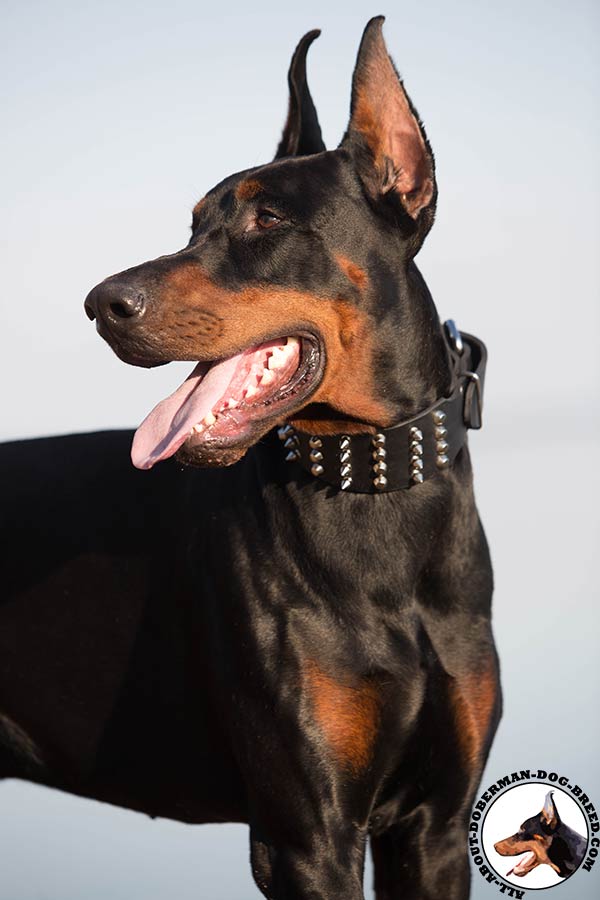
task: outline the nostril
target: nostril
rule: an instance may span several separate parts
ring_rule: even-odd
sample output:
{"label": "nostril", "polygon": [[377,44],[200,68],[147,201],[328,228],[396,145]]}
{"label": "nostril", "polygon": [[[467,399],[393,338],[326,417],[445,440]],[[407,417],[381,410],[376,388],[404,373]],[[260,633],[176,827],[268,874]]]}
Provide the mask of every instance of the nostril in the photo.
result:
{"label": "nostril", "polygon": [[135,314],[123,303],[121,302],[111,302],[109,306],[110,311],[115,318],[128,318]]}
{"label": "nostril", "polygon": [[84,301],[84,306],[86,314],[91,321],[97,320],[100,325],[120,327],[121,323],[130,322],[144,313],[146,305],[146,296],[144,291],[130,285],[126,285],[109,279],[95,287]]}
{"label": "nostril", "polygon": [[143,293],[139,292],[129,294],[125,293],[118,300],[114,300],[108,303],[108,308],[113,317],[119,319],[125,319],[140,315],[143,311],[145,306],[145,297]]}

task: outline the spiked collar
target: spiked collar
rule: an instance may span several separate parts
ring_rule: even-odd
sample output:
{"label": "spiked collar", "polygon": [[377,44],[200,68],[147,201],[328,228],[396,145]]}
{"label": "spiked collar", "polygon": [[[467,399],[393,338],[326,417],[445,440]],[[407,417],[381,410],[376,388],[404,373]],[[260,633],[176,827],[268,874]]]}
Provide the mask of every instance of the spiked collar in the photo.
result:
{"label": "spiked collar", "polygon": [[472,335],[459,332],[453,320],[447,320],[443,328],[452,368],[452,389],[449,395],[436,401],[432,406],[410,419],[372,434],[343,434],[323,436],[305,434],[286,424],[276,430],[287,462],[300,466],[312,476],[326,482],[339,490],[360,493],[382,493],[408,489],[450,468],[465,442],[468,429],[480,429],[482,424],[483,389],[487,352],[484,343]]}

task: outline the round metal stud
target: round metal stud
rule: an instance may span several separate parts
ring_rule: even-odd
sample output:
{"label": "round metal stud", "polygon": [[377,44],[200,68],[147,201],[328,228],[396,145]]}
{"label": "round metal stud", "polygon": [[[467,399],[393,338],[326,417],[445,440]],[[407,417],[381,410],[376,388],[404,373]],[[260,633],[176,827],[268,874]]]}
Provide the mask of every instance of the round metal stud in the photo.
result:
{"label": "round metal stud", "polygon": [[372,442],[374,446],[378,447],[384,445],[386,441],[386,436],[382,433],[376,433],[372,438]]}
{"label": "round metal stud", "polygon": [[346,449],[341,451],[340,456],[340,461],[342,464],[350,461],[351,457],[351,453],[349,449]]}
{"label": "round metal stud", "polygon": [[317,436],[311,436],[308,441],[310,449],[311,448],[321,448],[322,446],[322,440]]}
{"label": "round metal stud", "polygon": [[387,464],[382,460],[381,460],[374,464],[373,469],[375,473],[385,473],[387,470]]}
{"label": "round metal stud", "polygon": [[413,471],[418,470],[423,470],[423,462],[422,458],[418,457],[412,457],[410,463]]}
{"label": "round metal stud", "polygon": [[387,479],[385,475],[379,474],[374,478],[373,483],[377,490],[383,490],[387,485]]}
{"label": "round metal stud", "polygon": [[309,456],[311,462],[321,462],[323,459],[323,453],[319,450],[311,450]]}
{"label": "round metal stud", "polygon": [[420,472],[416,472],[412,474],[411,475],[411,479],[414,484],[418,484],[423,483],[424,479],[424,475]]}
{"label": "round metal stud", "polygon": [[285,449],[292,449],[298,447],[299,442],[297,436],[292,434],[285,439],[284,444]]}
{"label": "round metal stud", "polygon": [[443,426],[437,426],[434,430],[436,440],[445,440],[448,433],[447,429]]}
{"label": "round metal stud", "polygon": [[323,474],[324,470],[323,466],[318,463],[316,463],[311,466],[311,472],[313,476],[317,477]]}
{"label": "round metal stud", "polygon": [[436,451],[438,455],[442,455],[446,453],[449,447],[449,445],[445,440],[441,440],[436,443]]}
{"label": "round metal stud", "polygon": [[352,466],[348,463],[345,464],[340,467],[340,474],[342,478],[351,477],[352,470]]}
{"label": "round metal stud", "polygon": [[351,440],[349,436],[347,435],[343,435],[340,439],[340,449],[343,450],[347,450],[350,448]]}
{"label": "round metal stud", "polygon": [[448,455],[438,455],[436,459],[436,464],[438,468],[446,468],[449,464],[450,461]]}
{"label": "round metal stud", "polygon": [[297,450],[290,450],[287,454],[285,458],[287,462],[292,462],[296,461],[300,458],[300,454],[299,450],[295,449]]}
{"label": "round metal stud", "polygon": [[372,458],[376,461],[380,460],[385,459],[386,455],[386,451],[384,447],[377,447],[372,453]]}
{"label": "round metal stud", "polygon": [[439,410],[435,410],[432,414],[433,420],[436,425],[443,425],[446,419],[446,412]]}
{"label": "round metal stud", "polygon": [[413,441],[410,445],[411,455],[416,456],[423,456],[423,445],[419,442]]}
{"label": "round metal stud", "polygon": [[277,429],[277,432],[279,440],[284,441],[292,434],[295,432],[292,426],[287,424],[282,426]]}
{"label": "round metal stud", "polygon": [[346,490],[351,486],[352,482],[352,478],[350,476],[343,478],[340,485],[342,490]]}
{"label": "round metal stud", "polygon": [[414,426],[410,428],[410,436],[411,440],[419,442],[423,441],[423,432],[417,427]]}

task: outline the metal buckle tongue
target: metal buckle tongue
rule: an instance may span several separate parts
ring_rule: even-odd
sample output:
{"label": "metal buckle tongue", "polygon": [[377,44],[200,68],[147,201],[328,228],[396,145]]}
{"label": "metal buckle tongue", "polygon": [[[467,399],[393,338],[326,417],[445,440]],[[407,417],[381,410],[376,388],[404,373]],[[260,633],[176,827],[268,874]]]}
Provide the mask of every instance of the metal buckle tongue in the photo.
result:
{"label": "metal buckle tongue", "polygon": [[482,392],[480,376],[476,373],[471,371],[465,371],[464,376],[468,381],[464,393],[463,420],[467,428],[476,430],[482,428]]}
{"label": "metal buckle tongue", "polygon": [[458,329],[454,320],[449,319],[444,322],[444,327],[448,341],[452,350],[459,356],[462,356],[464,352],[464,344],[459,330]]}

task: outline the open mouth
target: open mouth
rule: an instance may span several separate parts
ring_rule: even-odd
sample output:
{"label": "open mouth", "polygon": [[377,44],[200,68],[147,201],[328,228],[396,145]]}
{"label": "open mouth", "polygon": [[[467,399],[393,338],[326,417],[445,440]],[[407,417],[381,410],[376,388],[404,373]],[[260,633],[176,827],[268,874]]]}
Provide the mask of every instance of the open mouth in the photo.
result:
{"label": "open mouth", "polygon": [[226,359],[198,363],[186,380],[173,394],[158,404],[145,419],[135,433],[131,455],[133,463],[138,469],[149,469],[158,462],[168,458],[184,447],[186,459],[202,458],[202,451],[210,447],[228,448],[244,442],[259,429],[264,433],[266,424],[282,420],[316,389],[323,367],[319,343],[312,334],[277,338],[247,349]]}
{"label": "open mouth", "polygon": [[507,874],[507,878],[511,874],[519,876],[527,874],[534,866],[536,862],[536,855],[531,851],[529,851],[524,854],[510,870]]}

